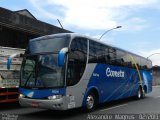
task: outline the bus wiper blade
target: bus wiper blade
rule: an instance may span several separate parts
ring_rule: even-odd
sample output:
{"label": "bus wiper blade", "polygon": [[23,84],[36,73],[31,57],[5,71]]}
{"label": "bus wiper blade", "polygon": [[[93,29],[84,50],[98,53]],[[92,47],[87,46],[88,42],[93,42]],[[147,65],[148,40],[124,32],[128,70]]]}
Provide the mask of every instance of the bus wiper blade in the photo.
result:
{"label": "bus wiper blade", "polygon": [[26,81],[26,82],[24,86],[26,86],[30,78],[33,73],[32,71],[29,76]]}

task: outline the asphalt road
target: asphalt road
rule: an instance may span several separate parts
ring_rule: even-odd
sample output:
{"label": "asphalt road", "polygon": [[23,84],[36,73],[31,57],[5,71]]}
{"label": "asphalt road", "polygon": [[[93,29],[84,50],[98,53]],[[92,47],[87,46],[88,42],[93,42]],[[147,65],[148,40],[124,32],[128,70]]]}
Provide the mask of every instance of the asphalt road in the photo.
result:
{"label": "asphalt road", "polygon": [[[0,120],[6,120],[5,118],[11,118],[7,120],[59,120],[65,119],[68,120],[72,120],[99,119],[103,117],[105,119],[114,119],[115,117],[115,115],[128,115],[126,119],[131,119],[135,117],[131,114],[145,115],[145,116],[141,116],[142,119],[146,117],[146,113],[147,114],[152,114],[152,116],[147,116],[148,119],[154,115],[155,119],[160,119],[160,115],[159,116],[155,116],[159,113],[160,114],[160,86],[158,87],[153,87],[153,89],[152,93],[148,94],[145,99],[140,100],[136,100],[132,98],[125,99],[107,103],[103,104],[98,106],[96,110],[91,113],[85,113],[81,110],[83,109],[76,109],[65,111],[57,111],[49,110],[34,108],[28,108],[20,107],[18,103],[1,104],[0,111]],[[124,116],[116,116],[116,119],[120,119],[124,120]]]}

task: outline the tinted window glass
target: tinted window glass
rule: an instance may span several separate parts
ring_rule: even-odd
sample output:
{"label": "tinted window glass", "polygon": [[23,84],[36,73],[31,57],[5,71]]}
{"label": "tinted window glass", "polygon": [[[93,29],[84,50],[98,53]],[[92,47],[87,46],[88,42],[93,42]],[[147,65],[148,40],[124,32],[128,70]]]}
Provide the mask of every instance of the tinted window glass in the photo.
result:
{"label": "tinted window glass", "polygon": [[105,63],[106,59],[105,61],[105,51],[106,47],[103,45],[94,41],[90,41],[89,44],[89,63]]}
{"label": "tinted window glass", "polygon": [[106,45],[104,45],[100,43],[94,41],[90,41],[89,44],[89,63],[105,63],[103,64],[107,63],[111,63],[110,64],[115,62],[116,58],[116,51],[115,49],[110,47]]}
{"label": "tinted window glass", "polygon": [[119,66],[123,66],[136,69],[136,65],[139,69],[148,69],[152,68],[152,63],[146,59],[142,57],[129,53],[125,51],[121,50],[120,49],[105,45],[102,44],[95,41],[90,40],[89,43],[89,63],[98,63],[109,64],[117,66],[117,65]]}
{"label": "tinted window glass", "polygon": [[116,63],[117,65],[126,66],[125,64],[126,60],[126,52],[119,50],[117,50]]}
{"label": "tinted window glass", "polygon": [[68,47],[70,40],[68,36],[62,36],[60,37],[56,37],[43,39],[35,40],[31,40],[29,44],[29,49],[28,49],[29,51],[27,52],[31,53],[35,53],[50,52],[55,52],[60,50],[65,47]]}
{"label": "tinted window glass", "polygon": [[87,40],[83,38],[77,38],[73,39],[73,40],[70,47],[71,49],[71,51],[68,56],[68,63],[67,78],[67,85],[69,86],[74,85],[79,82],[84,72],[86,66],[87,58]]}

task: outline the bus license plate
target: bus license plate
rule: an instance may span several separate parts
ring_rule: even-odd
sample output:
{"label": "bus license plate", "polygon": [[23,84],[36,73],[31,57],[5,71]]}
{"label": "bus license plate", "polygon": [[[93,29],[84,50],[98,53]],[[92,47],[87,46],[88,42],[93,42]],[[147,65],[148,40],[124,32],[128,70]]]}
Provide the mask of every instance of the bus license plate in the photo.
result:
{"label": "bus license plate", "polygon": [[37,102],[32,102],[32,107],[38,107],[39,105],[39,103]]}

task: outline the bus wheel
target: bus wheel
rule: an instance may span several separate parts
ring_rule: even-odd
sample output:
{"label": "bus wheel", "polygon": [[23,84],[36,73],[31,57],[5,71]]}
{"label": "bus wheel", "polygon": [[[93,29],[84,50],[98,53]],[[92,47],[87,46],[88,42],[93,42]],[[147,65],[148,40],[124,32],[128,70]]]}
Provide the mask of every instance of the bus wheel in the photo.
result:
{"label": "bus wheel", "polygon": [[142,90],[143,92],[142,93],[142,97],[140,98],[144,99],[146,95],[146,93],[144,89]]}
{"label": "bus wheel", "polygon": [[139,87],[137,95],[137,99],[141,99],[143,96],[143,92],[141,88],[142,87]]}
{"label": "bus wheel", "polygon": [[90,92],[92,93],[89,93],[86,99],[86,109],[89,113],[91,111],[95,108],[96,102],[96,101],[94,93]]}

